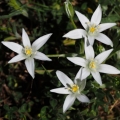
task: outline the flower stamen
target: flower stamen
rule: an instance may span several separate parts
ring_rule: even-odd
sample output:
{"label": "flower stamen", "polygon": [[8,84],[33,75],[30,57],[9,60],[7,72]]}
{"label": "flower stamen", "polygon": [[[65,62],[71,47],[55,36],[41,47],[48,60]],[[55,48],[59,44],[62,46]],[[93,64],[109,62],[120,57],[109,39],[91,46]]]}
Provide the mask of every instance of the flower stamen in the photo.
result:
{"label": "flower stamen", "polygon": [[29,47],[25,47],[25,53],[27,56],[31,56],[33,53],[32,49]]}
{"label": "flower stamen", "polygon": [[91,36],[96,36],[99,32],[99,25],[96,25],[92,23],[88,22],[87,21],[88,29],[88,34]]}
{"label": "flower stamen", "polygon": [[72,92],[75,93],[79,91],[79,86],[75,84],[72,85],[66,84],[68,88],[67,89]]}
{"label": "flower stamen", "polygon": [[73,85],[71,90],[73,91],[71,92],[77,92],[79,89],[78,85]]}
{"label": "flower stamen", "polygon": [[96,28],[94,27],[90,27],[89,30],[92,34],[93,33],[96,31]]}
{"label": "flower stamen", "polygon": [[89,68],[94,69],[96,69],[96,65],[95,61],[91,61],[89,64]]}

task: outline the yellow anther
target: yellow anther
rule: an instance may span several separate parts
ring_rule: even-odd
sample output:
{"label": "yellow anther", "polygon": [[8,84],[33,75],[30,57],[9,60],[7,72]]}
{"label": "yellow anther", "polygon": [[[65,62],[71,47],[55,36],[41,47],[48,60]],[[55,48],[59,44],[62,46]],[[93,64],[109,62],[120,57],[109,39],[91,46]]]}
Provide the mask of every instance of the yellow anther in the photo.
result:
{"label": "yellow anther", "polygon": [[76,92],[80,89],[79,88],[77,85],[73,85],[71,89],[72,89],[72,92]]}
{"label": "yellow anther", "polygon": [[96,67],[96,65],[94,61],[91,61],[89,64],[89,68],[95,69]]}
{"label": "yellow anther", "polygon": [[25,50],[25,54],[30,56],[32,53],[32,49],[28,47],[26,47]]}
{"label": "yellow anther", "polygon": [[91,33],[95,32],[96,30],[96,28],[94,27],[90,27],[89,29]]}

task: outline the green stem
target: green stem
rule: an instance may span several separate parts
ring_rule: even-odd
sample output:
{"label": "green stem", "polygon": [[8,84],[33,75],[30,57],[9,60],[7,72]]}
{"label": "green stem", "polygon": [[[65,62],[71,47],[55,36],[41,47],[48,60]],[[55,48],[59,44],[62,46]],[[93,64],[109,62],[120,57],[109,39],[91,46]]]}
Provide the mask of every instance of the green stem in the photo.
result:
{"label": "green stem", "polygon": [[51,77],[53,76],[46,70],[46,69],[42,64],[42,66],[43,68],[47,74]]}
{"label": "green stem", "polygon": [[65,54],[55,54],[53,55],[46,55],[49,57],[65,57]]}
{"label": "green stem", "polygon": [[70,20],[75,29],[77,28],[77,27],[74,22],[72,18],[70,18]]}

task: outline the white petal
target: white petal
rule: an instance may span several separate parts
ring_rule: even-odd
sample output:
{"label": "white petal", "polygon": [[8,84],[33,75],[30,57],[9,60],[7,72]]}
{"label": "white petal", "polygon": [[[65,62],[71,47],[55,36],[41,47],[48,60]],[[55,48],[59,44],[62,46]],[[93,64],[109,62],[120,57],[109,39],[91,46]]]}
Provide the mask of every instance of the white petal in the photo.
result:
{"label": "white petal", "polygon": [[102,85],[102,82],[101,77],[99,72],[96,71],[92,72],[91,70],[91,73],[93,77],[96,81],[98,83],[101,85]]}
{"label": "white petal", "polygon": [[102,13],[101,6],[99,5],[93,14],[91,19],[91,23],[95,23],[97,26],[100,22],[102,17]]}
{"label": "white petal", "polygon": [[79,12],[77,11],[75,11],[76,14],[79,20],[84,28],[87,29],[87,27],[88,27],[86,23],[90,22],[89,21],[89,19],[85,16]]}
{"label": "white petal", "polygon": [[86,79],[83,80],[78,83],[80,89],[78,90],[83,91],[86,85]]}
{"label": "white petal", "polygon": [[38,38],[37,40],[33,42],[32,47],[33,49],[37,51],[39,49],[45,44],[52,34],[51,32],[50,34],[48,34]]}
{"label": "white petal", "polygon": [[77,97],[77,98],[80,102],[84,102],[89,103],[90,102],[89,98],[85,95],[83,94],[79,94]]}
{"label": "white petal", "polygon": [[86,68],[83,68],[82,73],[81,81],[82,80],[83,80],[89,76],[90,75],[90,71]]}
{"label": "white petal", "polygon": [[50,90],[50,92],[52,92],[60,94],[71,94],[71,92],[67,89],[64,87],[60,88],[58,88]]}
{"label": "white petal", "polygon": [[86,85],[86,80],[81,80],[82,76],[83,73],[84,75],[83,70],[84,68],[81,67],[76,76],[74,80],[74,83],[78,85],[80,89],[81,92],[85,87]]}
{"label": "white petal", "polygon": [[20,54],[16,56],[11,59],[8,63],[12,63],[17,62],[23,60],[27,58],[25,55],[21,54]]}
{"label": "white petal", "polygon": [[99,32],[102,32],[103,31],[116,25],[116,23],[102,23],[104,24],[100,24],[99,27]]}
{"label": "white petal", "polygon": [[86,62],[85,59],[78,57],[67,57],[67,59],[75,64],[85,67],[86,66]]}
{"label": "white petal", "polygon": [[1,43],[10,49],[17,53],[21,53],[23,48],[22,46],[16,43],[12,42],[3,42]]}
{"label": "white petal", "polygon": [[86,36],[86,31],[82,29],[74,29],[76,30],[72,30],[63,36],[64,37],[74,39],[79,39],[85,36]]}
{"label": "white petal", "polygon": [[86,59],[93,59],[94,57],[94,51],[92,46],[90,45],[87,47],[85,47],[85,51]]}
{"label": "white petal", "polygon": [[72,80],[65,74],[62,72],[57,70],[56,73],[58,78],[65,87],[67,87],[66,83],[67,84],[73,84]]}
{"label": "white petal", "polygon": [[75,78],[74,81],[76,85],[77,83],[76,79],[77,81],[77,79],[81,79],[82,73],[82,68],[83,70],[82,66],[77,73]]}
{"label": "white petal", "polygon": [[88,36],[88,39],[91,46],[93,46],[94,42],[95,38],[94,40],[94,37]]}
{"label": "white petal", "polygon": [[96,56],[95,59],[96,61],[97,59],[98,63],[102,63],[110,54],[113,50],[114,49],[110,49],[110,50],[105,51]]}
{"label": "white petal", "polygon": [[116,68],[110,65],[105,64],[101,64],[99,67],[99,72],[111,74],[120,74],[120,70],[119,70]]}
{"label": "white petal", "polygon": [[88,45],[89,42],[87,38],[88,37],[84,37],[84,48],[90,45],[89,43]]}
{"label": "white petal", "polygon": [[63,109],[63,113],[65,113],[73,104],[76,98],[74,95],[75,94],[71,94],[67,96],[64,102]]}
{"label": "white petal", "polygon": [[27,47],[25,46],[31,47],[31,44],[28,36],[25,30],[24,29],[23,27],[22,32],[22,39],[24,47]]}
{"label": "white petal", "polygon": [[42,53],[37,51],[35,55],[34,56],[35,59],[37,59],[45,61],[53,61],[51,59],[46,56],[46,55]]}
{"label": "white petal", "polygon": [[107,45],[109,45],[113,47],[113,43],[107,36],[102,33],[99,33],[98,36],[97,36],[94,38],[101,42]]}
{"label": "white petal", "polygon": [[33,78],[34,80],[34,70],[35,68],[34,63],[34,59],[29,57],[29,58],[26,59],[25,62],[26,67],[29,73]]}

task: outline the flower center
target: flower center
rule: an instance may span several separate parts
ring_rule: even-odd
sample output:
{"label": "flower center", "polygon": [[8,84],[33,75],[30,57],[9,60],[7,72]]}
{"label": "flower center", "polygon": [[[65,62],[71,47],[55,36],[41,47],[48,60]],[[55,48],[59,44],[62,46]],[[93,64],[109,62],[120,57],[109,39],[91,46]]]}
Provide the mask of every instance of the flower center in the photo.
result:
{"label": "flower center", "polygon": [[27,56],[31,56],[33,53],[32,49],[29,47],[25,47],[25,50],[24,48],[25,53]]}
{"label": "flower center", "polygon": [[89,22],[87,23],[88,27],[88,34],[91,36],[96,36],[99,32],[99,25],[96,25],[92,23]]}
{"label": "flower center", "polygon": [[76,85],[73,85],[71,88],[72,92],[77,92],[79,89],[80,88]]}
{"label": "flower center", "polygon": [[87,66],[90,71],[97,71],[99,67],[99,64],[97,60],[93,59],[89,60],[88,59],[88,63]]}
{"label": "flower center", "polygon": [[89,64],[89,68],[94,69],[96,68],[96,63],[93,61],[92,60]]}
{"label": "flower center", "polygon": [[91,33],[95,32],[96,30],[96,28],[94,27],[90,27],[89,30]]}
{"label": "flower center", "polygon": [[79,86],[75,84],[71,85],[67,84],[68,88],[67,89],[72,92],[74,93],[79,92]]}

